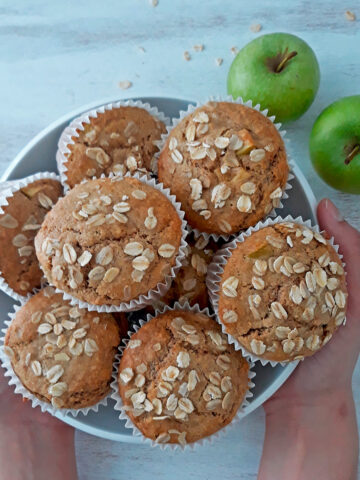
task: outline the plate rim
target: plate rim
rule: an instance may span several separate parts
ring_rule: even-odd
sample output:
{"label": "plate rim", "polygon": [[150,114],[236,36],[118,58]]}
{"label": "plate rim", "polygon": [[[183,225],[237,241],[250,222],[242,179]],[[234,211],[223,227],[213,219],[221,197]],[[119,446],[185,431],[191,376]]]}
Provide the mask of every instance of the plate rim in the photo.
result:
{"label": "plate rim", "polygon": [[[25,155],[40,141],[60,125],[85,112],[101,105],[118,101],[152,99],[155,103],[157,100],[166,101],[180,101],[186,103],[195,103],[196,101],[181,97],[176,97],[156,95],[140,95],[133,97],[107,97],[84,104],[59,117],[44,128],[29,141],[19,152],[9,164],[5,171],[1,176],[0,181],[7,181],[15,168],[19,165]],[[70,415],[65,416],[60,413],[56,413],[55,416],[62,421],[84,432],[104,439],[134,444],[140,444],[142,441],[141,437],[133,436],[130,429],[129,434],[108,432],[98,427],[85,424],[77,418]],[[297,367],[298,363],[293,363],[286,366],[284,370],[270,386],[250,404],[242,418],[248,415],[261,405],[264,401],[264,397],[269,398],[274,394],[289,377]],[[316,217],[316,199],[308,181],[302,172],[294,159],[292,159],[293,165],[293,171],[303,189],[315,219]]]}

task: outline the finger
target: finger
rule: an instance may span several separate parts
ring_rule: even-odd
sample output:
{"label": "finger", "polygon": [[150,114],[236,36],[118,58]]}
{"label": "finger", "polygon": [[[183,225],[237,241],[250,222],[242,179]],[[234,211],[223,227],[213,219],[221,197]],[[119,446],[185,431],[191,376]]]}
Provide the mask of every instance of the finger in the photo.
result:
{"label": "finger", "polygon": [[324,199],[318,204],[317,213],[320,228],[326,230],[329,235],[334,237],[335,243],[339,245],[339,251],[344,257],[344,262],[346,263],[347,279],[346,277],[349,294],[348,313],[354,314],[360,316],[360,233],[343,219],[341,214],[332,202],[328,199]]}

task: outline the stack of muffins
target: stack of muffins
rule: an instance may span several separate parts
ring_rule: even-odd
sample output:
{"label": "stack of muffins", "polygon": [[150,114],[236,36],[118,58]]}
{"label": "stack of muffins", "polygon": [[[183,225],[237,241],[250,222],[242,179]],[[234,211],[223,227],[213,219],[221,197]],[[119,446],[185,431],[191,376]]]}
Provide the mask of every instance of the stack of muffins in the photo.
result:
{"label": "stack of muffins", "polygon": [[[107,105],[75,119],[62,133],[56,158],[60,175],[43,173],[16,182],[0,194],[0,246],[9,253],[0,257],[0,288],[22,304],[10,316],[2,350],[3,365],[24,396],[46,411],[69,413],[95,411],[105,403],[111,391],[121,418],[128,418],[128,425],[156,444],[188,445],[209,437],[233,422],[251,394],[252,362],[271,363],[297,361],[318,352],[331,338],[337,328],[344,323],[347,297],[344,269],[335,248],[326,236],[301,219],[268,218],[287,196],[289,168],[282,136],[272,121],[256,109],[232,101],[210,102],[190,110],[167,126],[165,116],[149,105],[130,102]],[[133,325],[134,312],[141,321]]]}

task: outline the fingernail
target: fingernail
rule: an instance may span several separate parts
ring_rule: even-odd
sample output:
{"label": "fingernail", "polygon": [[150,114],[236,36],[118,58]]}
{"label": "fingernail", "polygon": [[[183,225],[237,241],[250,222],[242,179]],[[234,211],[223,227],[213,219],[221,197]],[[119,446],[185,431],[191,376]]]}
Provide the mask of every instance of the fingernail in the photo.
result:
{"label": "fingernail", "polygon": [[325,202],[325,206],[326,208],[331,214],[335,219],[336,221],[340,222],[344,221],[344,218],[340,211],[337,208],[329,199],[326,199]]}

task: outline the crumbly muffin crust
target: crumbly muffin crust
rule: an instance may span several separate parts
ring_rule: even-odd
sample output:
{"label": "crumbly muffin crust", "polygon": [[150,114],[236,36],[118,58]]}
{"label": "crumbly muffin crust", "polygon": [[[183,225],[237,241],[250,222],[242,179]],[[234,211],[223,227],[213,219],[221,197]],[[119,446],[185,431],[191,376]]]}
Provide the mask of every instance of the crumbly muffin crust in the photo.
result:
{"label": "crumbly muffin crust", "polygon": [[279,204],[288,176],[288,167],[283,140],[272,122],[254,109],[233,103],[223,102],[210,102],[188,115],[172,130],[160,155],[158,169],[159,180],[173,192],[181,203],[187,220],[192,227],[207,233],[226,234],[234,233],[255,224]]}
{"label": "crumbly muffin crust", "polygon": [[165,280],[176,260],[182,238],[181,220],[174,206],[159,190],[146,184],[135,178],[117,178],[111,179],[106,178],[93,180],[75,187],[60,201],[47,217],[36,237],[35,243],[37,256],[47,278],[51,284],[81,300],[96,305],[110,304],[117,305],[137,298],[152,289]]}
{"label": "crumbly muffin crust", "polygon": [[328,342],[337,328],[343,323],[345,316],[347,294],[345,276],[341,261],[334,249],[323,236],[304,226],[290,222],[283,222],[265,227],[253,233],[242,242],[237,244],[226,264],[221,279],[219,295],[219,317],[227,332],[249,351],[267,360],[280,361],[288,361],[312,355]]}
{"label": "crumbly muffin crust", "polygon": [[1,275],[11,288],[18,294],[25,296],[36,288],[40,287],[42,275],[34,249],[34,238],[46,214],[57,201],[62,194],[62,185],[55,179],[41,179],[33,182],[15,192],[12,197],[8,197],[8,205],[2,207],[4,213],[0,214],[0,249],[2,253],[0,257],[0,267]]}
{"label": "crumbly muffin crust", "polygon": [[230,346],[216,321],[203,314],[178,310],[172,310],[157,316],[141,327],[139,331],[131,337],[120,363],[118,380],[120,394],[127,413],[138,429],[147,437],[159,443],[191,443],[214,433],[231,422],[242,402],[248,389],[248,380],[249,366],[246,360]]}
{"label": "crumbly muffin crust", "polygon": [[100,177],[101,174],[108,174],[112,173],[124,175],[128,171],[132,173],[136,171],[151,172],[154,168],[154,156],[158,149],[154,142],[160,140],[161,136],[166,130],[165,124],[142,108],[130,106],[123,106],[97,114],[99,116],[90,118],[90,123],[83,123],[84,130],[76,129],[78,135],[71,138],[76,143],[68,145],[70,153],[65,154],[67,158],[65,163],[67,183],[71,189],[85,178]]}
{"label": "crumbly muffin crust", "polygon": [[112,367],[117,347],[120,341],[117,324],[111,314],[92,312],[72,306],[62,299],[62,294],[54,294],[52,287],[48,287],[32,297],[16,314],[6,334],[4,351],[10,358],[15,373],[26,388],[41,400],[50,403],[56,408],[78,409],[94,405],[109,393],[112,373]]}

